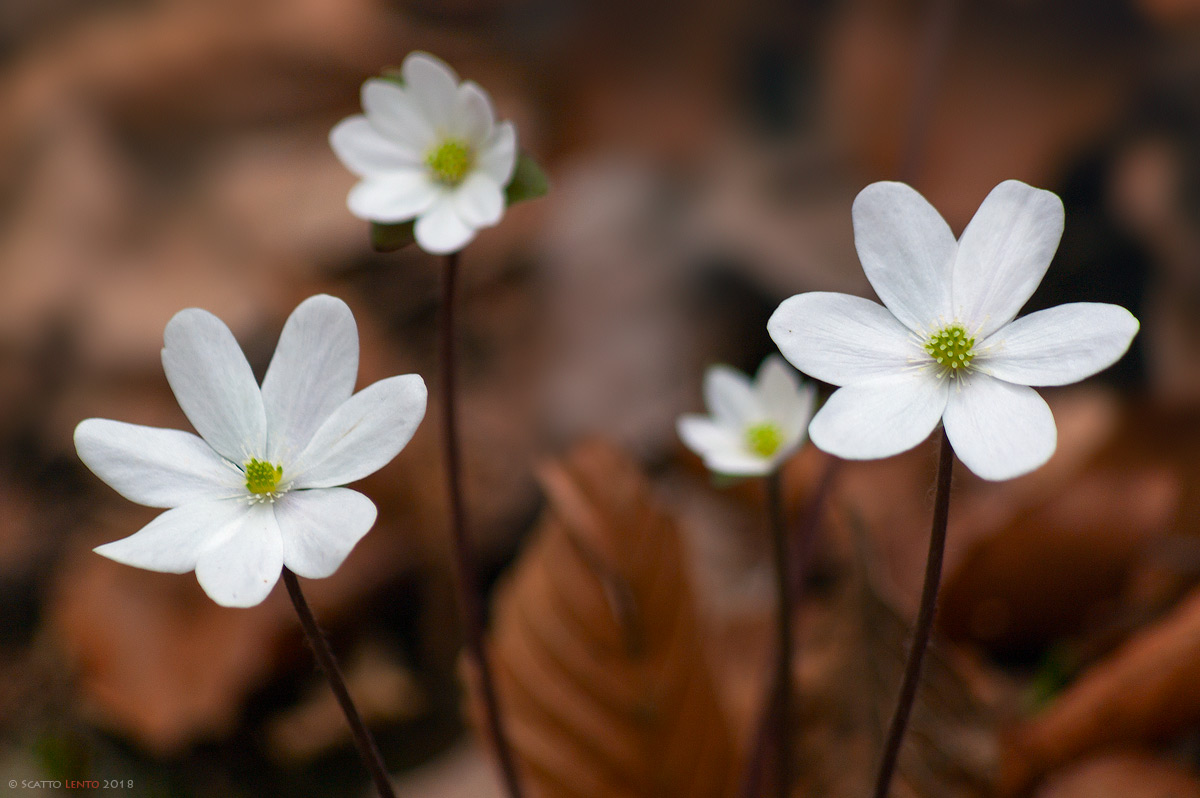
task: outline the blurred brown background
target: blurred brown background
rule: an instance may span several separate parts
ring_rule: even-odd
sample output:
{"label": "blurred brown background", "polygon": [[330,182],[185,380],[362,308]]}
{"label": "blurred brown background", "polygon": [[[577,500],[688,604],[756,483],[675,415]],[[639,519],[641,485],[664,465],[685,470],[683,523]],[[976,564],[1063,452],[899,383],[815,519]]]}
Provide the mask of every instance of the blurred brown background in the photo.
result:
{"label": "blurred brown background", "polygon": [[[896,795],[1200,796],[1200,607],[1193,595],[1200,555],[1200,4],[1186,0],[772,1],[380,0],[6,0],[0,6],[0,779],[133,779],[133,787],[101,792],[142,796],[361,795],[367,783],[280,589],[252,611],[216,608],[189,577],[139,572],[91,554],[90,547],[132,533],[157,512],[126,503],[78,464],[70,439],[75,423],[89,415],[186,428],[158,364],[163,325],[180,308],[200,305],[228,322],[261,375],[287,313],[311,293],[333,292],[355,309],[363,345],[360,384],[414,370],[435,385],[433,328],[440,263],[414,250],[379,256],[343,203],[352,181],[325,141],[337,120],[356,111],[360,82],[417,48],[433,52],[485,87],[553,181],[549,197],[511,209],[499,227],[482,233],[464,254],[463,413],[471,519],[492,582],[529,546],[496,617],[574,599],[528,587],[555,559],[551,521],[531,539],[548,490],[551,516],[573,502],[553,492],[558,468],[598,507],[636,508],[607,522],[616,541],[640,524],[677,528],[682,544],[659,553],[689,643],[651,675],[703,685],[706,734],[677,736],[678,756],[736,771],[762,689],[771,613],[760,498],[752,484],[719,491],[674,438],[674,416],[699,407],[702,368],[720,360],[751,371],[771,349],[764,322],[782,297],[812,289],[870,292],[853,251],[849,203],[866,182],[895,177],[908,156],[915,184],[960,232],[990,187],[1010,177],[1059,192],[1068,208],[1063,247],[1031,307],[1086,299],[1127,305],[1144,323],[1130,356],[1089,384],[1048,392],[1060,429],[1060,453],[1037,474],[992,486],[959,469],[938,645]],[[333,578],[305,584],[407,796],[495,795],[492,772],[464,720],[434,411],[396,462],[360,486],[380,505],[380,522]],[[933,454],[926,449],[840,470],[799,622],[798,795],[861,795],[889,705],[924,560]],[[563,795],[618,795],[620,761],[597,754],[557,759]],[[807,450],[787,474],[797,509],[810,499],[824,456]],[[529,740],[570,740],[585,727],[533,713]],[[918,78],[937,26],[948,32],[933,81]],[[515,686],[531,672],[522,655],[502,655]],[[517,638],[501,623],[497,648]]]}

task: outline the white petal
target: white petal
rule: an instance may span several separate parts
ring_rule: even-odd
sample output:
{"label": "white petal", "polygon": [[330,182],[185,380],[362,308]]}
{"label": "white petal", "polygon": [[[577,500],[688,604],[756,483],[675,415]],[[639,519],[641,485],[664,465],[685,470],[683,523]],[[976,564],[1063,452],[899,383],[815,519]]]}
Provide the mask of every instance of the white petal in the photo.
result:
{"label": "white petal", "polygon": [[764,458],[748,450],[741,428],[732,428],[718,424],[708,417],[688,413],[677,420],[677,431],[686,446],[702,458],[706,467],[715,473],[732,476],[757,476],[767,474],[794,449],[798,435],[793,435],[791,440],[786,440],[775,455],[769,458]]}
{"label": "white petal", "polygon": [[361,101],[367,118],[372,126],[391,140],[393,145],[405,151],[419,161],[436,142],[436,131],[432,122],[425,114],[415,99],[403,88],[390,80],[370,79],[364,83],[361,92]]}
{"label": "white petal", "polygon": [[324,578],[335,572],[355,545],[371,528],[376,518],[376,506],[365,496],[355,491],[343,488],[293,490],[278,499],[273,505],[283,544],[283,564],[300,576],[310,578]]}
{"label": "white petal", "polygon": [[947,404],[948,381],[937,377],[929,370],[914,370],[907,372],[855,383],[836,390],[817,413],[809,427],[809,438],[822,450],[846,459],[871,459],[888,457],[910,449],[923,441],[936,426]]}
{"label": "white petal", "polygon": [[473,228],[489,227],[498,223],[503,215],[505,207],[504,195],[500,187],[492,178],[481,172],[475,171],[468,175],[464,181],[454,189],[453,196],[454,206],[458,216],[469,226]]}
{"label": "white petal", "polygon": [[150,507],[176,507],[189,503],[244,495],[244,476],[196,435],[184,431],[149,427],[102,419],[87,419],[76,427],[74,438],[79,457],[92,472],[130,501]]}
{"label": "white petal", "polygon": [[417,221],[414,230],[417,243],[423,249],[432,254],[445,254],[460,250],[475,237],[475,229],[470,226],[460,217],[452,196],[443,194]]}
{"label": "white petal", "polygon": [[758,394],[760,403],[766,409],[787,407],[792,399],[798,395],[800,388],[800,380],[796,373],[779,354],[771,354],[764,359],[755,376],[754,389]]}
{"label": "white petal", "polygon": [[801,371],[819,380],[839,385],[899,372],[925,354],[912,339],[912,333],[884,307],[867,299],[844,294],[821,292],[811,292],[791,297],[783,302],[768,321],[768,331],[786,358]]}
{"label": "white petal", "polygon": [[803,425],[796,429],[785,429],[785,436],[781,443],[779,448],[772,459],[776,461],[780,461],[790,456],[807,438],[807,425]]}
{"label": "white petal", "polygon": [[274,463],[293,461],[323,422],[353,394],[357,374],[359,350],[356,324],[349,308],[342,300],[326,295],[308,298],[295,309],[285,324],[273,357],[262,384],[262,394],[268,421],[267,457]]}
{"label": "white petal", "polygon": [[755,388],[760,406],[768,419],[780,424],[789,438],[795,437],[797,433],[804,433],[811,418],[813,404],[815,400],[815,390],[812,383],[803,382],[796,373],[780,355],[769,355],[760,367],[755,379]]}
{"label": "white petal", "polygon": [[330,144],[336,155],[349,170],[360,177],[408,171],[420,168],[422,162],[420,151],[400,146],[380,133],[364,116],[358,115],[343,120],[332,129],[329,138]]}
{"label": "white petal", "polygon": [[1099,303],[1072,303],[1036,312],[1017,319],[999,330],[979,346],[983,353],[978,363],[980,370],[997,378],[1020,385],[1055,386],[1073,383],[1099,372],[1119,360],[1128,349],[1139,328],[1139,322],[1127,309],[1116,305]]}
{"label": "white petal", "polygon": [[707,369],[704,377],[703,390],[705,404],[717,424],[736,430],[741,430],[749,423],[761,420],[764,412],[749,378],[740,371],[724,365],[714,365]]}
{"label": "white petal", "polygon": [[229,500],[192,503],[166,511],[131,536],[94,548],[95,552],[120,563],[149,570],[170,573],[185,573],[195,569],[200,554],[217,539],[234,519],[247,512],[248,506],[238,498]]}
{"label": "white petal", "polygon": [[409,96],[414,99],[435,131],[447,131],[452,121],[457,92],[458,78],[452,69],[440,59],[426,53],[414,52],[407,56],[402,65],[402,74]]}
{"label": "white petal", "polygon": [[321,426],[297,460],[291,475],[285,470],[284,479],[294,481],[295,488],[324,488],[347,484],[373,473],[391,461],[410,440],[425,413],[427,394],[424,382],[420,376],[411,374],[392,377],[372,384],[343,403]]}
{"label": "white petal", "polygon": [[477,155],[477,167],[502,187],[507,186],[512,177],[516,162],[516,129],[510,121],[497,123],[490,139],[481,149]]}
{"label": "white petal", "polygon": [[736,452],[742,449],[741,443],[734,429],[715,423],[710,417],[694,414],[685,414],[677,420],[677,432],[680,438],[689,449],[703,458],[707,458],[710,454],[721,451]]}
{"label": "white petal", "polygon": [[454,116],[454,122],[450,131],[451,135],[463,140],[475,150],[488,143],[493,132],[495,117],[490,98],[484,90],[472,81],[466,81],[457,88]]}
{"label": "white petal", "polygon": [[721,451],[712,453],[704,458],[705,467],[717,474],[735,477],[749,477],[766,475],[774,470],[779,459],[779,455],[769,458],[763,458],[748,452]]}
{"label": "white petal", "polygon": [[952,390],[944,417],[945,429],[957,456],[975,474],[987,480],[1007,480],[1034,470],[1044,464],[1052,455],[1056,446],[1056,426],[1050,409],[1037,392],[1027,386],[1015,385],[977,373],[969,376],[962,385]]}
{"label": "white petal", "polygon": [[165,328],[162,360],[167,379],[183,411],[201,437],[224,458],[239,464],[252,454],[263,451],[266,432],[265,413],[261,395],[250,366],[229,329],[220,319],[204,310],[193,308],[176,313]]}
{"label": "white petal", "polygon": [[953,316],[965,323],[971,333],[983,339],[1013,319],[1040,283],[1056,251],[1063,229],[1064,212],[1060,199],[1051,192],[1034,188],[1015,180],[1008,180],[995,187],[985,199],[961,237],[953,272]]}
{"label": "white petal", "polygon": [[852,211],[855,245],[866,276],[882,301],[897,319],[910,329],[925,330],[940,318],[948,320],[951,313],[951,275],[957,247],[952,231],[935,209],[917,192],[905,183],[879,182],[866,186],[855,199]]}
{"label": "white petal", "polygon": [[250,607],[262,602],[278,580],[283,566],[282,542],[272,505],[263,503],[245,506],[243,512],[232,520],[219,535],[217,540],[200,552],[195,570],[198,581],[206,593],[219,605],[233,607]]}
{"label": "white petal", "polygon": [[361,181],[352,188],[348,196],[347,205],[352,214],[359,218],[384,223],[394,223],[406,221],[428,211],[438,199],[440,191],[425,169],[414,169],[408,172],[398,172]]}

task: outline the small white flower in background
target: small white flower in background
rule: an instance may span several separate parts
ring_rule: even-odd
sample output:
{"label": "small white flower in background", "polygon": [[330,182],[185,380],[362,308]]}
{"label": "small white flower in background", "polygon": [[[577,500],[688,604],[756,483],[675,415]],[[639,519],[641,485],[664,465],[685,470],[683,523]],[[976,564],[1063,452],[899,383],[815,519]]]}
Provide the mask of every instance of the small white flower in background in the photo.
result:
{"label": "small white flower in background", "polygon": [[857,196],[852,210],[856,247],[865,273],[884,305],[855,296],[818,292],[796,295],[783,302],[768,322],[768,331],[789,361],[812,377],[839,386],[810,424],[809,435],[819,448],[848,459],[886,458],[916,446],[942,421],[955,453],[972,472],[988,480],[1008,479],[1035,470],[1049,459],[1056,447],[1056,426],[1048,405],[1030,386],[1059,386],[1079,381],[1115,363],[1127,350],[1140,325],[1135,316],[1120,306],[1097,303],[1071,303],[1015,318],[1042,279],[1057,248],[1063,227],[1063,206],[1055,194],[1012,180],[999,184],[984,201],[958,241],[936,210],[910,186],[891,182],[872,183]]}
{"label": "small white flower in background", "polygon": [[86,419],[75,428],[75,443],[80,458],[99,477],[127,499],[142,505],[169,509],[132,536],[98,547],[95,551],[118,562],[155,571],[183,573],[193,570],[206,593],[220,605],[245,607],[260,603],[276,583],[284,565],[302,577],[329,577],[376,521],[376,508],[365,495],[340,486],[368,476],[392,460],[410,439],[425,413],[426,388],[420,375],[391,376],[354,393],[358,364],[358,332],[350,309],[339,299],[320,294],[301,303],[287,321],[260,389],[230,329],[214,315],[194,307],[177,313],[165,328],[162,358],[168,382],[197,434],[100,419]]}
{"label": "small white flower in background", "polygon": [[418,52],[408,55],[401,66],[402,84],[382,77],[368,80],[362,87],[361,100],[365,114],[349,117],[335,126],[330,135],[331,146],[347,168],[362,179],[350,192],[347,206],[356,217],[389,225],[415,219],[416,242],[428,252],[441,254],[458,251],[473,239],[478,229],[497,225],[505,209],[504,188],[512,178],[517,155],[515,127],[508,121],[497,123],[489,95],[472,81],[460,82],[451,67],[428,54]]}
{"label": "small white flower in background", "polygon": [[686,445],[703,459],[707,468],[716,473],[731,476],[759,476],[771,473],[804,441],[806,428],[812,415],[815,395],[812,384],[803,384],[798,375],[776,354],[765,359],[753,382],[744,374],[727,366],[715,365],[707,370],[704,381],[704,399],[711,416],[690,414],[682,416],[677,421],[677,432]]}

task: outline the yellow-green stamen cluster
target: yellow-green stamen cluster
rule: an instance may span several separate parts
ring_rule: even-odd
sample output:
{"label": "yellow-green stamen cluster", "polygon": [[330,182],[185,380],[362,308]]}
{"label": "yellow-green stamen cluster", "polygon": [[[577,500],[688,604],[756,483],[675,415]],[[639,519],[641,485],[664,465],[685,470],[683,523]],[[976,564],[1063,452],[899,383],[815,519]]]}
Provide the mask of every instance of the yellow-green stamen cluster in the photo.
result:
{"label": "yellow-green stamen cluster", "polygon": [[956,323],[947,326],[930,336],[923,347],[946,374],[954,375],[967,371],[976,354],[974,351],[975,337],[968,334],[961,324]]}
{"label": "yellow-green stamen cluster", "polygon": [[765,458],[770,457],[777,453],[784,442],[784,434],[782,430],[777,424],[770,422],[761,422],[750,426],[746,429],[745,436],[747,446],[752,453]]}
{"label": "yellow-green stamen cluster", "polygon": [[438,182],[451,186],[456,185],[462,181],[473,166],[474,160],[474,153],[466,143],[456,139],[445,139],[427,155],[426,162]]}
{"label": "yellow-green stamen cluster", "polygon": [[246,476],[246,486],[249,492],[258,496],[266,498],[275,494],[282,476],[283,470],[282,465],[276,465],[256,459],[252,459],[243,464]]}

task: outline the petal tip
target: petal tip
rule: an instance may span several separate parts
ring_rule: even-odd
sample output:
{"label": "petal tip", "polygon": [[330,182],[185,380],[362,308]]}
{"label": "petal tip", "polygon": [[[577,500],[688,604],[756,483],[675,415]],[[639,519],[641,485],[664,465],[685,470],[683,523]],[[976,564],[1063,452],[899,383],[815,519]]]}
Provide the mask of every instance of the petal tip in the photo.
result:
{"label": "petal tip", "polygon": [[412,51],[405,58],[401,66],[401,74],[407,86],[415,88],[419,91],[430,88],[431,84],[442,87],[434,90],[439,93],[452,87],[456,88],[460,81],[458,74],[449,64],[438,57],[425,51]]}

